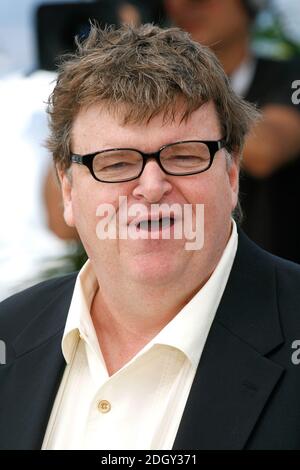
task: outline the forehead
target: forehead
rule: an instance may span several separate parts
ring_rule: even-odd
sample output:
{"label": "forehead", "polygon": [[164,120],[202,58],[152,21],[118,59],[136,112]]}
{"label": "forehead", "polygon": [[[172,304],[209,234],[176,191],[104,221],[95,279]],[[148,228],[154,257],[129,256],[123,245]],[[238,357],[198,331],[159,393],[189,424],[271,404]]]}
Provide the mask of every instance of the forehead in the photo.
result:
{"label": "forehead", "polygon": [[148,122],[130,123],[124,124],[122,118],[122,114],[113,113],[108,111],[103,105],[99,104],[81,109],[74,120],[71,135],[71,144],[72,152],[77,153],[91,153],[98,150],[116,147],[132,147],[147,151],[155,150],[161,146],[170,143],[182,140],[215,140],[221,138],[219,121],[215,107],[212,101],[204,104],[190,115],[186,120],[182,120],[182,113],[179,108],[173,119],[167,119],[161,114],[154,117]]}

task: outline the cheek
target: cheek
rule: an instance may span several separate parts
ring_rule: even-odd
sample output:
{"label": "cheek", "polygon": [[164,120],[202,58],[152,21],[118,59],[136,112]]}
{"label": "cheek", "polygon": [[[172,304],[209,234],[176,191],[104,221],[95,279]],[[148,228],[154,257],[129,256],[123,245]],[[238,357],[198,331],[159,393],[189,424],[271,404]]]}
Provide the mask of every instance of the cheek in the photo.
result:
{"label": "cheek", "polygon": [[86,223],[91,224],[92,220],[96,217],[96,206],[93,201],[90,201],[89,199],[82,197],[78,197],[80,198],[74,198],[73,203],[73,208],[74,216],[76,223]]}
{"label": "cheek", "polygon": [[88,186],[81,184],[80,186],[74,185],[72,193],[72,209],[74,221],[77,229],[80,233],[85,232],[91,229],[96,222],[96,214],[98,203],[98,198],[96,194],[93,190],[90,185]]}
{"label": "cheek", "polygon": [[193,204],[204,204],[204,215],[208,222],[214,222],[219,217],[229,217],[236,204],[237,197],[236,193],[231,184],[227,173],[220,172],[220,175],[215,173],[214,177],[206,178],[199,177],[198,179],[185,185],[185,188],[181,190],[185,197],[186,203]]}
{"label": "cheek", "polygon": [[97,198],[93,199],[87,192],[87,195],[81,193],[73,196],[73,214],[76,228],[82,243],[89,257],[93,258],[96,252],[101,252],[101,247],[104,245],[100,241],[97,235],[97,224],[99,221],[99,217],[97,217],[97,211],[98,203]]}
{"label": "cheek", "polygon": [[117,214],[118,210],[120,191],[118,187],[102,186],[100,182],[94,185],[89,183],[87,186],[82,185],[78,188],[74,188],[72,200],[72,208],[76,227],[81,237],[85,239],[97,239],[97,228],[100,221],[108,222],[113,214]]}
{"label": "cheek", "polygon": [[183,181],[180,189],[182,193],[187,204],[203,204],[206,206],[204,207],[213,205],[218,198],[218,193],[216,190],[217,184],[214,178],[209,177],[203,173],[203,175],[199,175],[197,178],[189,180],[187,179]]}

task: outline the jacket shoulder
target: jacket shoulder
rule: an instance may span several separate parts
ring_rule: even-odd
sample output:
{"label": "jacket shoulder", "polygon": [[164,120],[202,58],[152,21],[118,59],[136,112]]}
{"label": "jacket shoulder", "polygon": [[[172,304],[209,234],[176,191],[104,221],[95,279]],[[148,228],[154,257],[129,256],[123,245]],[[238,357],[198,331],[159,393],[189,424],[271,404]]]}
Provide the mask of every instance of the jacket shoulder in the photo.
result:
{"label": "jacket shoulder", "polygon": [[24,329],[28,323],[44,309],[44,307],[64,296],[71,291],[74,286],[78,272],[47,280],[35,285],[9,297],[0,303],[0,328],[1,336],[7,338],[14,336]]}
{"label": "jacket shoulder", "polygon": [[[300,265],[291,261],[278,257],[262,249],[255,245],[255,250],[251,254],[253,258],[257,261],[257,276],[260,277],[259,273],[262,266],[268,267],[268,271],[270,275],[273,271],[275,275],[275,281],[276,295],[275,299],[280,315],[280,322],[286,338],[293,337],[300,338]],[[254,246],[253,242],[250,243]]]}
{"label": "jacket shoulder", "polygon": [[277,298],[279,310],[281,313],[281,321],[286,337],[295,337],[295,339],[300,339],[300,265],[281,259],[277,259],[276,266],[277,294]]}
{"label": "jacket shoulder", "polygon": [[276,256],[265,252],[267,255],[269,260],[274,266],[276,271],[277,281],[277,285],[281,292],[284,293],[284,291],[298,293],[300,297],[300,288],[299,290],[300,282],[300,265],[296,263]]}

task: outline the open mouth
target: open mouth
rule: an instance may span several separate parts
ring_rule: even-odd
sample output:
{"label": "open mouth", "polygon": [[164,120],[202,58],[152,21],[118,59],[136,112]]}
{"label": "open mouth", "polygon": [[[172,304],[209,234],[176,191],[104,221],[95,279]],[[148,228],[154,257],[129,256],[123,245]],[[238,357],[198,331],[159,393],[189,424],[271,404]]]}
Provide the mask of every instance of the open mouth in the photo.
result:
{"label": "open mouth", "polygon": [[159,231],[173,226],[175,222],[175,221],[174,217],[162,217],[158,219],[148,219],[140,221],[137,225],[137,230],[154,231]]}

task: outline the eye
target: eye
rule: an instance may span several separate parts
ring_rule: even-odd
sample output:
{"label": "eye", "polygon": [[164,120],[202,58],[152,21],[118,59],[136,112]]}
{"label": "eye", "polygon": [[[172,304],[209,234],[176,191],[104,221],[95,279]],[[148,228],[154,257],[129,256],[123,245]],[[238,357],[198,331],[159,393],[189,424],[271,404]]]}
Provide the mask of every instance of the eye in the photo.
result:
{"label": "eye", "polygon": [[110,170],[116,170],[128,168],[128,167],[133,165],[136,163],[128,162],[121,161],[123,162],[118,162],[107,165],[102,167],[101,171]]}
{"label": "eye", "polygon": [[171,156],[167,158],[170,159],[178,161],[190,162],[190,163],[194,161],[194,162],[198,163],[198,162],[203,160],[203,157],[199,156],[189,155],[173,155],[175,156]]}
{"label": "eye", "polygon": [[170,169],[175,168],[179,168],[177,169],[184,168],[192,169],[196,168],[201,167],[207,162],[207,159],[200,156],[190,155],[181,155],[176,154],[178,155],[171,155],[166,158],[163,159],[163,163]]}

